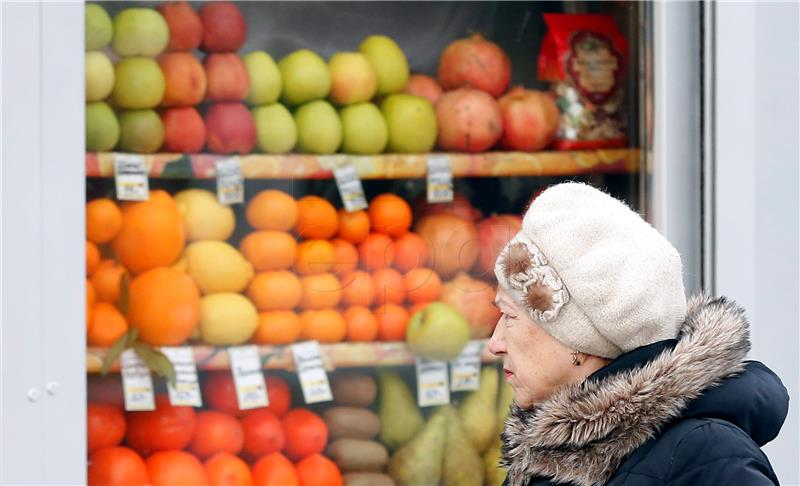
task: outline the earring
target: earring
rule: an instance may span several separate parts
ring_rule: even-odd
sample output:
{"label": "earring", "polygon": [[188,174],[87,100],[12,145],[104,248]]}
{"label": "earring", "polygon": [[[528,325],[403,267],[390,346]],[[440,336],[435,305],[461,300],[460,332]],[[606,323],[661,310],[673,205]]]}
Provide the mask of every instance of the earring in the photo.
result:
{"label": "earring", "polygon": [[579,358],[579,353],[580,352],[576,351],[572,353],[571,352],[572,358],[572,364],[576,366],[580,366],[581,364],[581,362]]}

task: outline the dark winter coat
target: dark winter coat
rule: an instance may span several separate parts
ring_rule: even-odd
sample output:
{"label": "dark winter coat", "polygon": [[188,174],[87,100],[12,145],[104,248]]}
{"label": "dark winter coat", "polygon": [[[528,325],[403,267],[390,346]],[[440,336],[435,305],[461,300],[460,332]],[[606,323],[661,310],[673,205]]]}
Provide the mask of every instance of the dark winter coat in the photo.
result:
{"label": "dark winter coat", "polygon": [[640,348],[621,356],[580,384],[563,389],[531,410],[522,410],[514,404],[504,432],[503,461],[508,470],[507,483],[512,486],[557,484],[592,485],[735,485],[739,486],[779,484],[767,458],[759,447],[775,438],[787,414],[788,395],[779,378],[761,363],[744,361],[750,347],[748,326],[741,309],[723,299],[697,297],[690,301],[686,319],[676,340],[664,341]]}

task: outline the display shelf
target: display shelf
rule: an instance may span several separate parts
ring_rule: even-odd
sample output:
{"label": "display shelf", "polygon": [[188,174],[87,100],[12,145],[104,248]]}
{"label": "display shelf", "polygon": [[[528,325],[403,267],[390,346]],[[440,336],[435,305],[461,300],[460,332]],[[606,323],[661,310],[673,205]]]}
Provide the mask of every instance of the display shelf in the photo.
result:
{"label": "display shelf", "polygon": [[[411,365],[415,363],[415,357],[404,342],[374,342],[372,343],[351,343],[321,344],[320,348],[322,356],[328,370],[340,368]],[[193,347],[197,370],[221,370],[231,368],[225,347],[198,345]],[[264,369],[279,369],[290,370],[294,368],[290,346],[258,346]],[[88,347],[86,361],[88,373],[99,373],[108,348]],[[499,360],[489,352],[486,346],[487,340],[481,340],[483,347],[481,358],[483,362],[494,362]],[[111,368],[111,372],[119,372],[119,364],[117,360]]]}
{"label": "display shelf", "polygon": [[[256,154],[240,156],[244,177],[250,179],[323,179],[332,177],[332,170],[340,164],[347,162],[353,163],[361,179],[386,179],[421,178],[426,176],[427,160],[432,157],[448,157],[455,177],[565,176],[569,176],[593,172],[612,173],[633,173],[639,170],[640,150],[635,148],[616,149],[579,151],[515,152],[490,152],[478,154],[452,153],[408,154],[386,154],[370,156],[359,156],[342,154],[321,156],[297,154],[277,155]],[[206,154],[191,154],[157,153],[143,156],[151,178],[179,178],[202,179],[215,178],[215,161],[229,156]],[[114,152],[86,153],[86,176],[91,177],[112,177],[114,172]]]}

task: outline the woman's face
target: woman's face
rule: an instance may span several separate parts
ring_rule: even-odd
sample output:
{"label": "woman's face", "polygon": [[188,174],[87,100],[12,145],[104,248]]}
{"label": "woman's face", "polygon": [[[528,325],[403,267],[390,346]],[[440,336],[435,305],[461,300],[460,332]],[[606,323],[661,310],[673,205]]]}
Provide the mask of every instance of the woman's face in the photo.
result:
{"label": "woman's face", "polygon": [[502,358],[505,377],[513,389],[516,403],[523,409],[528,409],[548,397],[558,388],[581,378],[573,364],[572,350],[541,329],[527,313],[520,309],[510,295],[502,289],[498,289],[495,303],[502,313],[488,345],[489,351]]}

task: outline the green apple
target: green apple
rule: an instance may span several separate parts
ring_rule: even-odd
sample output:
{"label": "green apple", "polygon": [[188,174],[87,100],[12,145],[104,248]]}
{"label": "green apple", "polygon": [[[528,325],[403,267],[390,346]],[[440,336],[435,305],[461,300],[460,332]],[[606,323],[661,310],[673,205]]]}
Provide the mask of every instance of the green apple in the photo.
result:
{"label": "green apple", "polygon": [[390,151],[401,153],[420,153],[429,152],[434,146],[437,135],[437,118],[432,105],[427,99],[417,96],[406,94],[394,94],[385,98],[381,106],[388,128],[389,134],[388,147]]}
{"label": "green apple", "polygon": [[92,50],[103,49],[111,42],[113,35],[113,25],[110,17],[103,7],[97,4],[85,4],[85,50]]}
{"label": "green apple", "polygon": [[168,45],[170,33],[168,25],[162,15],[154,9],[146,8],[128,8],[119,12],[114,19],[114,34],[112,42],[112,49],[121,57],[137,56],[154,57],[163,51]]}
{"label": "green apple", "polygon": [[259,149],[264,152],[278,154],[290,152],[294,147],[297,141],[297,128],[293,117],[286,107],[278,103],[274,103],[269,105],[260,106],[253,109],[252,113],[256,129],[256,136]]}
{"label": "green apple", "polygon": [[331,57],[328,64],[332,80],[330,96],[330,100],[339,105],[344,105],[369,101],[375,94],[377,87],[377,77],[368,59],[363,54],[355,52],[340,52]]}
{"label": "green apple", "polygon": [[344,153],[369,155],[383,153],[388,141],[388,129],[382,113],[374,104],[365,102],[346,106],[340,112],[343,134],[342,150]]}
{"label": "green apple", "polygon": [[272,58],[265,51],[254,51],[244,56],[243,60],[247,70],[250,82],[250,87],[246,99],[247,103],[258,106],[274,103],[279,98],[282,88],[282,82],[280,70]]}
{"label": "green apple", "polygon": [[442,302],[431,302],[413,315],[409,321],[406,333],[406,339],[413,353],[421,357],[432,360],[449,361],[459,356],[469,340],[470,334],[469,322],[454,308]]}
{"label": "green apple", "polygon": [[401,92],[407,85],[410,74],[409,65],[406,57],[401,48],[391,38],[381,35],[373,35],[366,38],[359,46],[359,51],[366,56],[376,72],[378,80],[377,94],[383,95]]}
{"label": "green apple", "polygon": [[85,59],[85,96],[87,102],[91,102],[103,100],[109,96],[114,86],[114,66],[106,54],[101,51],[86,52]]}
{"label": "green apple", "polygon": [[319,55],[307,49],[300,49],[282,58],[278,64],[283,82],[282,98],[287,105],[299,105],[311,101],[325,98],[330,93],[331,83],[330,73],[327,65]]}
{"label": "green apple", "polygon": [[338,114],[331,104],[323,100],[317,100],[303,105],[297,109],[294,116],[298,133],[298,146],[300,150],[307,153],[322,154],[332,154],[337,151],[342,141],[342,127]]}
{"label": "green apple", "polygon": [[131,109],[137,109],[154,108],[159,105],[163,97],[165,89],[165,80],[162,72],[157,62],[152,59],[143,57],[133,57],[120,60],[115,66],[115,82],[112,94],[112,98],[115,104],[122,108]]}
{"label": "green apple", "polygon": [[116,115],[106,102],[95,102],[86,104],[86,151],[111,151],[116,145],[119,139],[120,133],[120,127]]}
{"label": "green apple", "polygon": [[139,153],[155,153],[161,146],[164,139],[164,128],[161,119],[154,110],[144,109],[146,110],[131,110],[121,112],[119,117],[120,127],[120,140],[119,147],[121,151]]}

